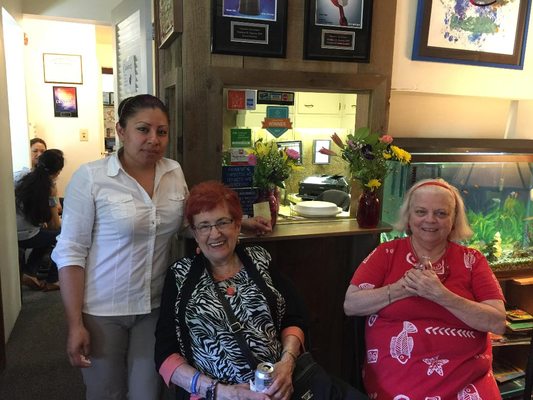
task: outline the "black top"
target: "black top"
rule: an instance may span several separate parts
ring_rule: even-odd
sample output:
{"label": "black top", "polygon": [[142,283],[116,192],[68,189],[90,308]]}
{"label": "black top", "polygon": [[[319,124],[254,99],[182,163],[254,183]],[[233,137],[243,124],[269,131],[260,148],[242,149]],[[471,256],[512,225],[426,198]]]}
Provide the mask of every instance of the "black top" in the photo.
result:
{"label": "black top", "polygon": [[[177,353],[185,356],[189,353],[188,363],[207,375],[224,383],[244,383],[253,378],[253,374],[231,331],[225,314],[215,291],[215,287],[225,294],[236,317],[243,326],[243,333],[247,343],[259,362],[277,362],[281,356],[282,347],[280,333],[285,327],[298,326],[306,333],[305,311],[301,300],[289,281],[269,267],[271,256],[265,249],[257,246],[246,248],[237,245],[236,252],[245,267],[231,278],[214,284],[208,272],[203,269],[187,301],[180,303],[183,286],[190,270],[208,264],[203,254],[194,258],[182,258],[172,265],[168,271],[162,296],[160,315],[156,331],[155,359],[157,371],[170,354]],[[186,304],[184,313],[186,328],[181,327],[177,317],[179,304]],[[190,349],[185,348],[189,342]]]}

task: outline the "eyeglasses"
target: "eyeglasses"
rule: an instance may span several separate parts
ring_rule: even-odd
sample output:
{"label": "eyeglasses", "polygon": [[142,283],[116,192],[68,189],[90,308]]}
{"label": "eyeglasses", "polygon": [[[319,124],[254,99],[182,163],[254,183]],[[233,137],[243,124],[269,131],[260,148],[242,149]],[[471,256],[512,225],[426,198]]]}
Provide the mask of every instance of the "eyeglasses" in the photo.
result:
{"label": "eyeglasses", "polygon": [[192,226],[192,229],[196,231],[200,235],[206,236],[210,234],[213,227],[215,227],[220,232],[226,231],[230,228],[234,221],[234,219],[224,218],[217,221],[216,223],[212,224],[205,223],[201,223],[195,226]]}

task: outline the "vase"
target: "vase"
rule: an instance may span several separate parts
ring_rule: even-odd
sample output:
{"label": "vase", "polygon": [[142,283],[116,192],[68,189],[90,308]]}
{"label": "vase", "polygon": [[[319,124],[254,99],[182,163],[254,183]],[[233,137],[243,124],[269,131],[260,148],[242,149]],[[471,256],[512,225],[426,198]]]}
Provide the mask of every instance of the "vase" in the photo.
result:
{"label": "vase", "polygon": [[350,203],[349,214],[351,218],[356,218],[360,195],[362,194],[363,190],[361,181],[357,179],[352,178],[350,182]]}
{"label": "vase", "polygon": [[271,221],[271,225],[273,229],[276,224],[278,216],[280,201],[280,191],[278,187],[273,188],[275,189],[258,189],[258,195],[256,199],[255,203],[268,202],[270,211]]}
{"label": "vase", "polygon": [[356,218],[360,228],[374,228],[378,225],[380,217],[380,203],[377,191],[369,190],[363,190],[362,194],[360,195],[359,200],[357,214]]}

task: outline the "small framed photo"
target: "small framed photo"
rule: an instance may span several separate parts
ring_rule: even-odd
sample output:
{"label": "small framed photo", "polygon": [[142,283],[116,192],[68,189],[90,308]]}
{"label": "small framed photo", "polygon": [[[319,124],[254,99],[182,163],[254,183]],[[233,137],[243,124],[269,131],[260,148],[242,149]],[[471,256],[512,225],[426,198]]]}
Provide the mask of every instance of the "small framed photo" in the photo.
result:
{"label": "small framed photo", "polygon": [[330,149],[331,144],[331,140],[314,140],[313,143],[313,164],[330,164],[330,155],[319,153],[320,149],[324,148],[328,150]]}
{"label": "small framed photo", "polygon": [[291,149],[297,151],[299,155],[299,157],[295,164],[298,165],[302,165],[302,149],[303,149],[302,145],[302,141],[280,141],[276,143],[278,144],[278,146],[282,149]]}
{"label": "small framed photo", "polygon": [[155,24],[157,44],[158,48],[167,48],[183,29],[183,19],[182,15],[183,5],[182,0],[154,0],[154,6]]}
{"label": "small framed photo", "polygon": [[373,0],[305,0],[305,25],[304,48],[304,58],[308,59],[342,61],[369,62],[370,56],[371,29]]}
{"label": "small framed photo", "polygon": [[56,117],[78,117],[77,92],[76,87],[53,86],[54,115]]}
{"label": "small framed photo", "polygon": [[463,1],[458,3],[446,1],[418,0],[417,14],[412,56],[413,60],[453,63],[516,69],[523,69],[528,23],[531,4],[531,0],[502,1],[488,0],[479,0]]}
{"label": "small framed photo", "polygon": [[212,53],[230,54],[248,56],[277,57],[285,57],[286,49],[287,19],[287,12],[288,0],[212,0],[213,17],[212,30]]}
{"label": "small framed photo", "polygon": [[82,84],[83,82],[82,67],[82,60],[81,55],[47,53],[43,53],[43,61],[44,83],[51,83]]}

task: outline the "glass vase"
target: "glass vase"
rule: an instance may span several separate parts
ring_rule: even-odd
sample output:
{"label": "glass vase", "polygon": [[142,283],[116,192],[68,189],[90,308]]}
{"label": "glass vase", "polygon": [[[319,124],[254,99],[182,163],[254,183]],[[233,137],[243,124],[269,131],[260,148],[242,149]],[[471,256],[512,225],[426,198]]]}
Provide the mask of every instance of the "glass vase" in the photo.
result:
{"label": "glass vase", "polygon": [[363,190],[361,196],[360,194],[356,220],[361,228],[374,228],[378,225],[380,217],[380,202],[376,191],[368,190]]}
{"label": "glass vase", "polygon": [[268,202],[270,211],[271,219],[271,225],[273,229],[276,224],[278,216],[280,201],[280,191],[278,187],[271,189],[258,189],[258,196],[255,202],[258,203],[264,202]]}

